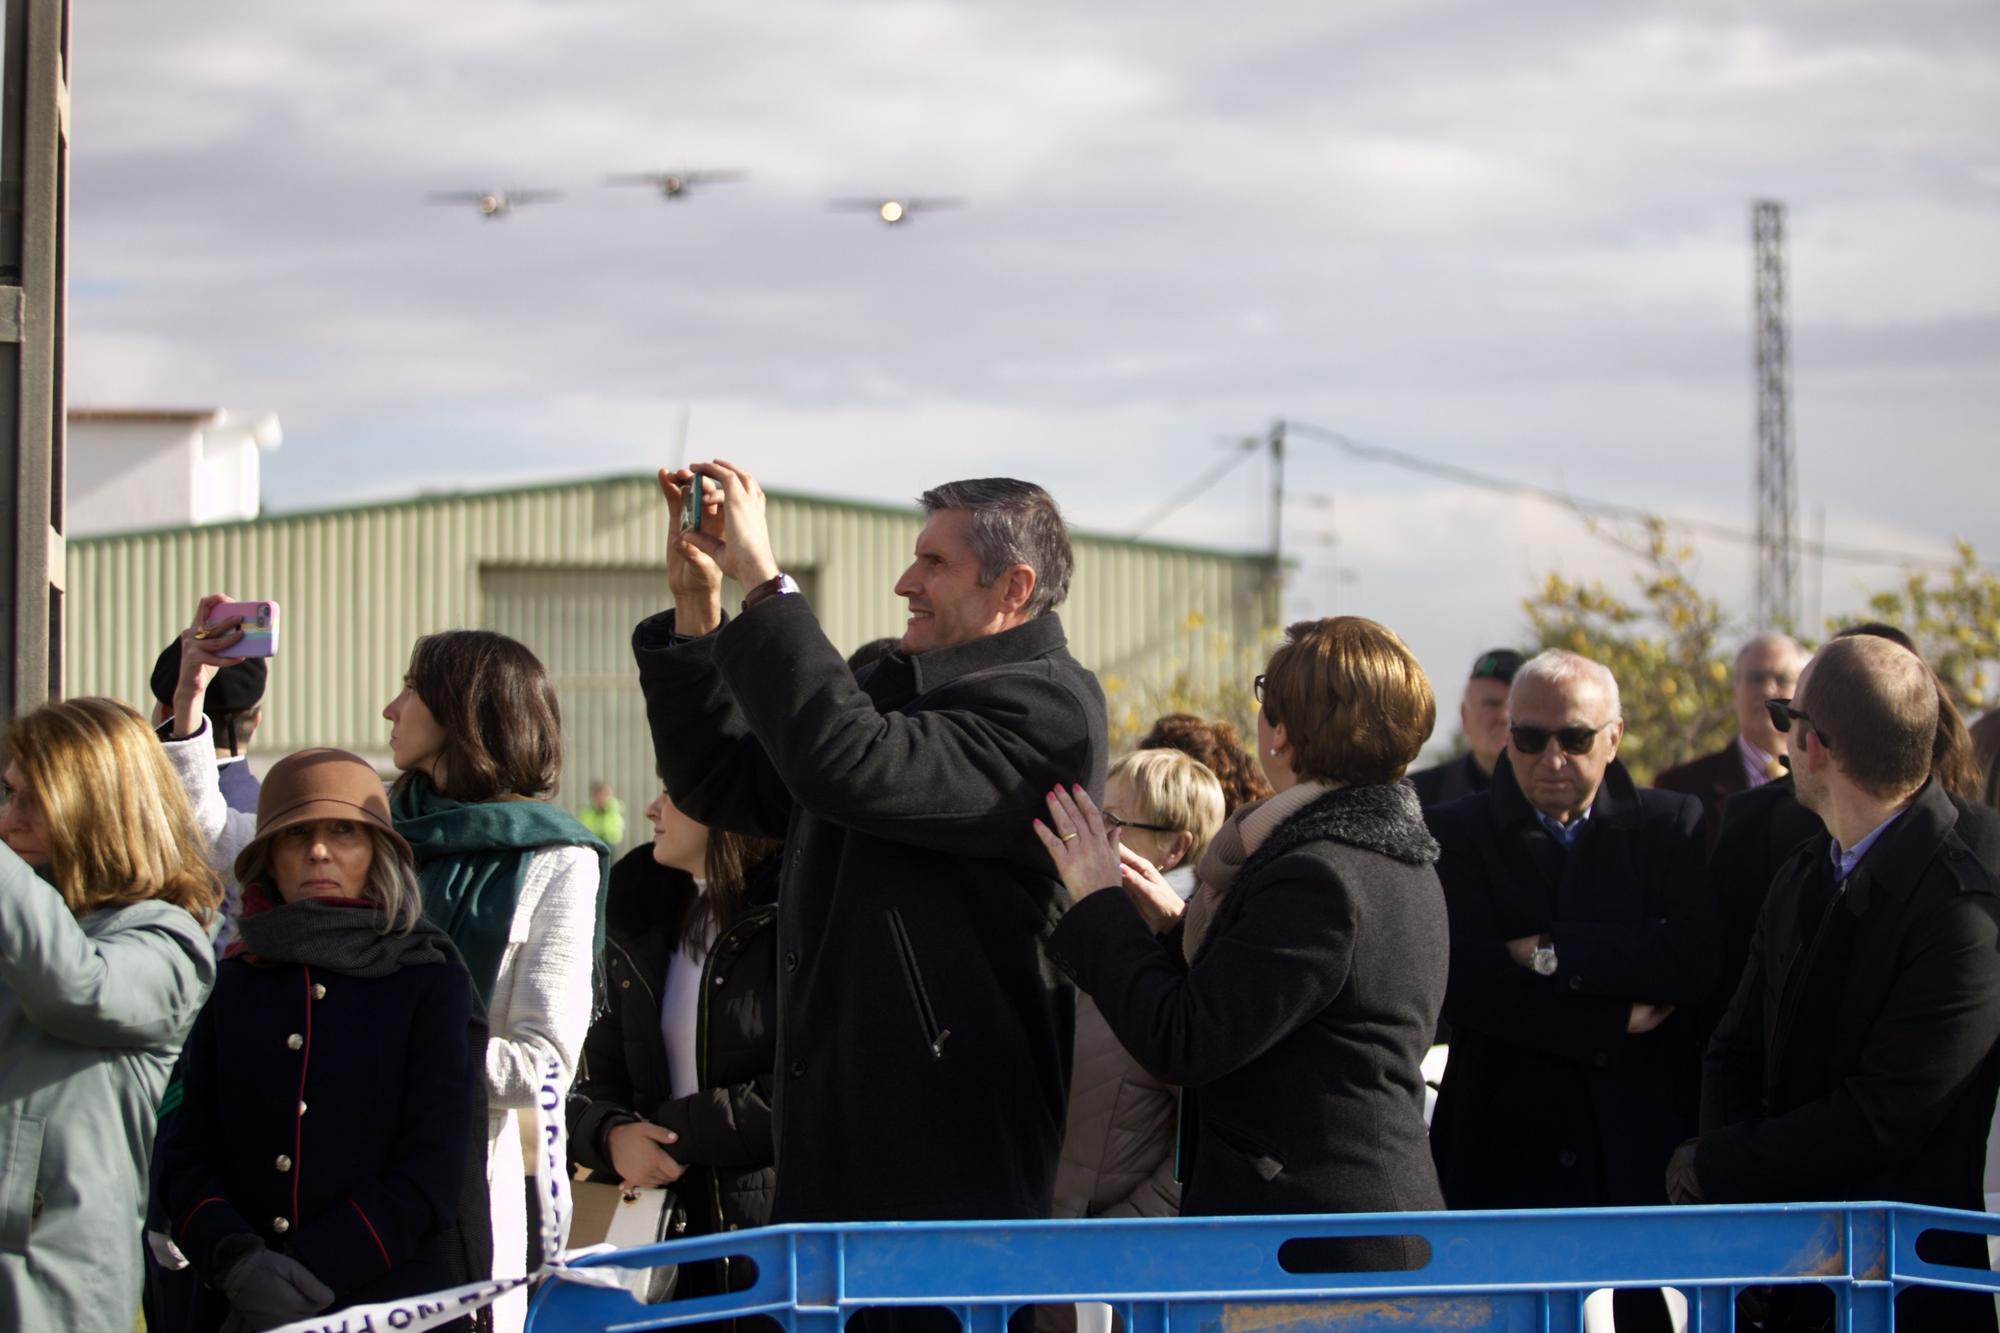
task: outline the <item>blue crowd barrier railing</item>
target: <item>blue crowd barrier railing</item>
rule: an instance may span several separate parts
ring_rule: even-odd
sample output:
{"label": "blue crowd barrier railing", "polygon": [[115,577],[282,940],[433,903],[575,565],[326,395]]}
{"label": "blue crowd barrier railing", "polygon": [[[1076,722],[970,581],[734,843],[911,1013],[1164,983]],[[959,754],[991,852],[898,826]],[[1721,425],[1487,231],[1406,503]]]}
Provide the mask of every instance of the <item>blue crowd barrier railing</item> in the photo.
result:
{"label": "blue crowd barrier railing", "polygon": [[[1828,1287],[1840,1328],[1867,1333],[1893,1328],[1893,1295],[1910,1284],[2000,1293],[1993,1272],[1929,1263],[1918,1257],[1918,1237],[1933,1230],[2000,1236],[2000,1215],[1873,1203],[1358,1215],[1240,1219],[1166,1219],[991,1223],[899,1223],[771,1227],[590,1256],[577,1263],[639,1267],[733,1256],[755,1263],[755,1282],[740,1292],[644,1306],[625,1292],[560,1281],[544,1283],[532,1302],[529,1333],[622,1333],[760,1313],[799,1333],[839,1333],[853,1311],[871,1307],[943,1307],[955,1311],[969,1333],[1003,1333],[1010,1312],[1024,1306],[1102,1300],[1119,1312],[1129,1333],[1330,1329],[1582,1330],[1589,1293],[1611,1287],[1672,1287],[1686,1296],[1688,1330],[1709,1333],[1735,1328],[1735,1296],[1745,1287],[1816,1283]],[[1429,1249],[1429,1262],[1409,1271],[1317,1271],[1316,1240],[1384,1236],[1420,1237]]]}

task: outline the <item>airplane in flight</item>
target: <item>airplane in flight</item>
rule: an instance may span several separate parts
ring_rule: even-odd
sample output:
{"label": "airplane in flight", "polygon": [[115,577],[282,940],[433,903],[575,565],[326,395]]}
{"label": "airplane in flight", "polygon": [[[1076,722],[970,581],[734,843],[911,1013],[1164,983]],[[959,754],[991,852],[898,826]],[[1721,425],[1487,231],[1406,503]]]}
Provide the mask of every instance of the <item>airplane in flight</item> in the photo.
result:
{"label": "airplane in flight", "polygon": [[966,200],[948,197],[891,197],[887,198],[844,198],[830,201],[830,207],[836,210],[874,212],[885,225],[894,226],[906,223],[916,212],[958,209],[966,206]]}
{"label": "airplane in flight", "polygon": [[680,198],[696,187],[744,180],[747,173],[736,170],[690,170],[619,173],[606,176],[606,185],[645,185],[657,190],[663,198],[671,200]]}
{"label": "airplane in flight", "polygon": [[473,205],[485,219],[496,220],[505,216],[516,206],[552,201],[562,197],[561,190],[545,189],[514,189],[501,191],[468,190],[464,191],[434,191],[428,197],[428,203],[448,205]]}

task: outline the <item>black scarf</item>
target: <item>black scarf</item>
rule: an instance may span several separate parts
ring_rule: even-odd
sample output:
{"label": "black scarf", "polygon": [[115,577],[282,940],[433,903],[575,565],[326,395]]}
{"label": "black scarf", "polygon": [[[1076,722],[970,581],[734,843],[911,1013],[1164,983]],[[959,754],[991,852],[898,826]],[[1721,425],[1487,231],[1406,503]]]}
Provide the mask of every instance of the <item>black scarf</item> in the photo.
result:
{"label": "black scarf", "polygon": [[254,910],[247,892],[245,910],[237,926],[244,952],[259,962],[303,964],[357,977],[384,977],[407,967],[457,961],[458,954],[446,933],[422,917],[411,931],[403,935],[382,933],[379,909],[311,899]]}

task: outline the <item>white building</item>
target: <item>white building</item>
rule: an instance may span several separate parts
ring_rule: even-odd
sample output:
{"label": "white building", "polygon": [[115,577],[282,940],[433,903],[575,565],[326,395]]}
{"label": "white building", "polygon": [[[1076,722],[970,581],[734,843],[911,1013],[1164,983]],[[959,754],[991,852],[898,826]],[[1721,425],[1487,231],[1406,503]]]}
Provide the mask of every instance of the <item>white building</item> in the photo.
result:
{"label": "white building", "polygon": [[260,454],[280,445],[283,434],[276,414],[243,414],[221,409],[71,408],[67,418],[65,531],[72,536],[251,519],[260,515]]}

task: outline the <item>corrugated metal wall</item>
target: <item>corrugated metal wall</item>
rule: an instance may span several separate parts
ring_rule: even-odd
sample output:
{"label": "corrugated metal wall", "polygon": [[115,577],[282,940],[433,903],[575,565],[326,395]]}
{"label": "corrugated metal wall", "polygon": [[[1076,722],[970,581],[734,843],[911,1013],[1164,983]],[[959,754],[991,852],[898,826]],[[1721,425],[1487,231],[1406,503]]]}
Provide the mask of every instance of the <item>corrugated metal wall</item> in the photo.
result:
{"label": "corrugated metal wall", "polygon": [[[629,649],[629,630],[640,616],[668,604],[661,561],[669,520],[651,478],[639,476],[484,494],[453,495],[192,529],[73,540],[69,548],[65,692],[110,695],[149,707],[147,681],[153,660],[207,591],[281,602],[283,644],[257,749],[268,756],[319,743],[380,755],[387,743],[380,709],[396,691],[410,646],[423,633],[466,625],[496,628],[522,639],[562,678],[573,805],[591,775],[616,779],[634,821],[647,796],[626,787],[628,770],[650,775]],[[1219,673],[1240,668],[1220,647],[1253,644],[1276,622],[1276,597],[1262,559],[1078,535],[1076,577],[1062,615],[1076,656],[1101,674],[1138,689],[1185,672],[1196,689],[1213,689]],[[918,512],[781,494],[771,496],[771,527],[780,562],[804,582],[830,638],[844,650],[902,630],[903,604],[890,590],[907,563],[920,522]]]}

